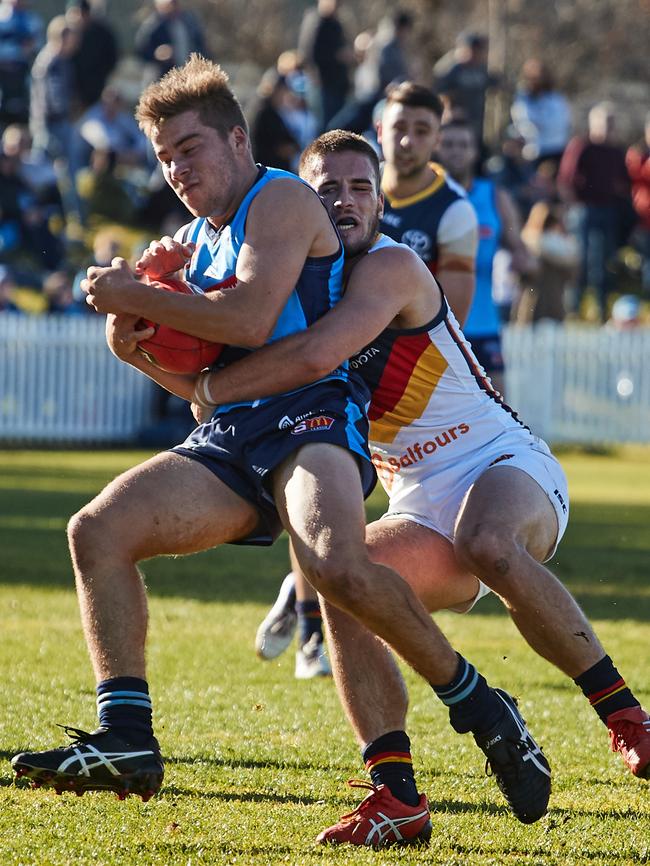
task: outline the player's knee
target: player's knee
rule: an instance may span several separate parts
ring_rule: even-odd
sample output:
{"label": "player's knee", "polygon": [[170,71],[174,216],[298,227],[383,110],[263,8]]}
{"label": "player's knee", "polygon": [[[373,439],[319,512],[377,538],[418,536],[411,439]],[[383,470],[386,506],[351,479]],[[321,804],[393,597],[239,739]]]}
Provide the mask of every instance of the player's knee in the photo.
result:
{"label": "player's knee", "polygon": [[104,518],[102,512],[92,508],[88,504],[70,518],[67,528],[67,536],[71,554],[74,562],[83,567],[96,560],[98,556],[115,555],[120,545],[118,534],[111,531],[110,522]]}
{"label": "player's knee", "polygon": [[69,547],[74,560],[77,561],[84,558],[93,548],[96,538],[96,529],[94,525],[92,516],[88,511],[86,506],[70,518],[67,527],[67,535]]}
{"label": "player's knee", "polygon": [[351,611],[355,609],[359,594],[359,580],[354,568],[346,558],[333,555],[326,557],[311,557],[308,563],[302,564],[305,575],[314,588],[329,601],[345,610]]}
{"label": "player's knee", "polygon": [[485,583],[493,589],[508,583],[512,578],[513,565],[521,554],[519,547],[507,530],[495,523],[486,522],[466,527],[462,527],[454,539],[454,552],[462,567],[481,578]]}

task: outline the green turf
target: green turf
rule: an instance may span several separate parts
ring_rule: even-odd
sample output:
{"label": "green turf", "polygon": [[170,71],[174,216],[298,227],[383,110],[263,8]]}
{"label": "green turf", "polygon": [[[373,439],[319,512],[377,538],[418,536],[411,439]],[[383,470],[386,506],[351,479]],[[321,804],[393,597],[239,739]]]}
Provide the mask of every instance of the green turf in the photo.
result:
{"label": "green turf", "polygon": [[[145,565],[151,598],[150,675],[158,733],[169,760],[162,794],[145,804],[132,797],[122,804],[111,795],[61,796],[13,783],[7,758],[25,747],[47,747],[62,741],[56,721],[89,728],[94,725],[94,689],[80,629],[65,542],[66,519],[117,472],[144,457],[135,453],[4,452],[0,452],[0,608],[2,615],[0,719],[0,863],[26,866],[111,864],[240,864],[248,866],[368,863],[440,864],[447,866],[583,866],[617,866],[650,862],[650,785],[631,778],[607,748],[606,733],[571,682],[531,653],[495,600],[488,599],[470,616],[439,615],[439,622],[455,644],[493,680],[516,693],[554,768],[554,789],[548,816],[528,828],[509,815],[470,738],[454,735],[429,689],[408,672],[411,700],[409,723],[420,786],[430,797],[434,830],[430,847],[423,851],[322,849],[312,842],[317,833],[355,803],[360,793],[345,788],[345,779],[363,776],[357,750],[339,710],[331,682],[295,682],[291,652],[272,663],[260,663],[251,651],[254,632],[285,570],[286,541],[269,550],[229,548],[189,558],[160,560]],[[572,511],[569,530],[553,562],[593,619],[605,644],[645,704],[650,704],[650,584],[646,578],[650,549],[650,451],[638,449],[600,456],[569,452],[561,456],[571,481]],[[376,493],[369,509],[376,516],[383,502]]]}

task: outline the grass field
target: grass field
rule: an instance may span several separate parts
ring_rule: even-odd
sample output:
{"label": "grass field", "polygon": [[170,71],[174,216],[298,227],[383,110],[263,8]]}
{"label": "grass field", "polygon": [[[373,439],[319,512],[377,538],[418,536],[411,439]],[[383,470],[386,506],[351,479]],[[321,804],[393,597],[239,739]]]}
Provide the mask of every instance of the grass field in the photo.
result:
{"label": "grass field", "polygon": [[[522,826],[507,812],[471,738],[454,735],[429,689],[408,672],[411,700],[409,726],[420,785],[432,804],[433,837],[426,850],[323,849],[312,842],[319,831],[357,803],[359,793],[345,787],[346,778],[364,778],[357,749],[344,722],[330,681],[294,681],[292,652],[269,664],[256,660],[252,647],[254,632],[286,568],[284,539],[271,550],[228,548],[189,558],[157,560],[145,566],[151,596],[150,675],[157,730],[168,764],[162,793],[145,804],[133,797],[121,804],[113,795],[60,796],[12,781],[8,759],[21,748],[48,748],[63,741],[57,722],[91,729],[94,724],[94,687],[79,624],[64,535],[67,518],[112,476],[146,456],[128,452],[0,452],[0,608],[2,616],[0,714],[0,865],[60,866],[241,864],[245,866],[385,863],[478,866],[500,864],[620,866],[650,862],[650,785],[633,779],[607,747],[606,733],[573,684],[530,651],[493,598],[466,618],[443,613],[437,619],[456,647],[497,683],[520,697],[522,708],[554,769],[554,786],[549,814],[534,826]],[[626,450],[601,456],[570,452],[561,456],[570,478],[572,512],[569,529],[553,564],[595,622],[602,641],[645,705],[650,704],[650,450]],[[377,516],[383,502],[376,493],[369,508]]]}

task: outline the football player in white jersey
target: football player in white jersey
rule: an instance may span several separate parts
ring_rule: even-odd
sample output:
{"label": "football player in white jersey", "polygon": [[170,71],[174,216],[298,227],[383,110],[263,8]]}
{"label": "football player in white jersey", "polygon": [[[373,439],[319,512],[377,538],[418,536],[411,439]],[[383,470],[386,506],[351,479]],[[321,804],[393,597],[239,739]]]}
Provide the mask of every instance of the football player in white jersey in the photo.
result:
{"label": "football player in white jersey", "polygon": [[[362,372],[373,364],[370,443],[378,473],[390,497],[389,512],[366,529],[370,556],[399,570],[429,609],[469,609],[488,586],[499,595],[530,646],[576,682],[610,731],[613,745],[635,776],[647,776],[650,771],[650,718],[632,695],[571,595],[541,563],[552,555],[567,523],[568,499],[563,472],[546,447],[503,405],[482,373],[432,277],[415,263],[416,256],[400,245],[387,244],[376,232],[382,204],[375,161],[351,133],[331,132],[322,136],[302,154],[301,173],[317,189],[342,234],[348,262],[347,290],[341,303],[306,331],[265,348],[223,371],[210,374],[205,383],[214,400],[235,399],[297,386],[306,378],[316,377],[348,355]],[[409,783],[410,756],[404,732],[407,699],[403,681],[384,644],[341,611],[325,603],[336,685],[377,790],[350,817],[320,834],[321,841],[364,842],[377,815],[377,792],[384,784],[402,798]],[[516,771],[516,754],[529,735],[522,734],[501,765],[499,783],[507,792],[507,778]],[[404,363],[411,364],[410,382],[404,385]],[[431,359],[429,364],[413,360],[418,351]],[[399,370],[390,388],[392,360]]]}

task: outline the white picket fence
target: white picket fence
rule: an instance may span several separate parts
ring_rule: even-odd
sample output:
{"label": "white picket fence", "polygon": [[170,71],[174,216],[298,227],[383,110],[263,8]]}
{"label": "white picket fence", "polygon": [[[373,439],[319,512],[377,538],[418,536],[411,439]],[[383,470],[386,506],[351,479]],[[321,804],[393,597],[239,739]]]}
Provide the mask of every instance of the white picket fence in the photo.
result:
{"label": "white picket fence", "polygon": [[153,384],[141,374],[114,358],[108,349],[104,337],[104,318],[99,316],[54,316],[34,317],[11,314],[0,315],[0,443],[127,443],[133,440],[139,430],[153,420]]}
{"label": "white picket fence", "polygon": [[650,443],[650,330],[619,332],[607,329],[543,323],[534,327],[509,327],[504,335],[504,351],[507,367],[506,400],[534,432],[553,443],[581,443],[595,445],[617,443]]}
{"label": "white picket fence", "polygon": [[[147,378],[114,359],[104,341],[102,317],[34,317],[0,314],[0,445],[30,444],[131,443],[140,429],[153,423],[154,388]],[[650,331],[619,333],[603,329],[545,324],[532,328],[509,328],[503,337],[507,364],[506,399],[533,431],[554,443],[604,444],[622,442],[650,443]]]}

